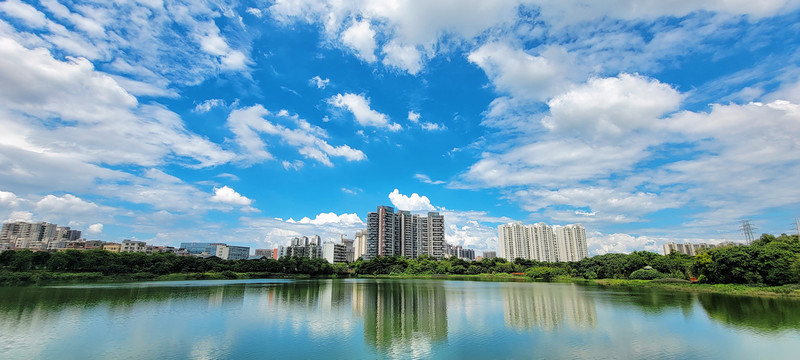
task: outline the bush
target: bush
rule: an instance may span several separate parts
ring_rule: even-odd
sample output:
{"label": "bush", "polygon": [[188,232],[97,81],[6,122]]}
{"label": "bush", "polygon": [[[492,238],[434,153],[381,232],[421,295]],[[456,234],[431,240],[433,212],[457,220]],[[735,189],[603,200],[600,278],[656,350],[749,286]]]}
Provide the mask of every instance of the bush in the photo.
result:
{"label": "bush", "polygon": [[630,274],[629,279],[640,280],[651,280],[658,279],[666,277],[663,273],[653,269],[641,269],[635,271]]}

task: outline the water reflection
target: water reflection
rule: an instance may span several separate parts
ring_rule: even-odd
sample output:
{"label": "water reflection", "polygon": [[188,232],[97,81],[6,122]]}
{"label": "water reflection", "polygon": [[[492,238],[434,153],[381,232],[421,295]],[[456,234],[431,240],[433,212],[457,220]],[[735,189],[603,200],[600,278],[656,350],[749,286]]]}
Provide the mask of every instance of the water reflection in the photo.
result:
{"label": "water reflection", "polygon": [[594,301],[588,298],[577,286],[570,284],[503,284],[508,285],[501,288],[504,299],[504,319],[507,327],[518,329],[526,329],[535,328],[550,330],[562,327],[566,324],[574,328],[594,328],[597,324],[597,316]]}
{"label": "water reflection", "polygon": [[434,344],[447,339],[447,312],[445,290],[440,281],[381,281],[376,283],[362,284],[353,288],[353,301],[354,313],[363,316],[365,341],[387,355],[402,355],[416,357],[423,357],[429,353]]}
{"label": "water reflection", "polygon": [[54,287],[0,288],[0,358],[127,358],[132,359],[279,358],[529,358],[533,355],[545,358],[637,358],[778,357],[791,353],[800,341],[800,301],[661,291],[656,289],[606,289],[568,284],[525,283],[495,283],[422,280],[349,279],[345,280],[282,280],[206,281]]}
{"label": "water reflection", "polygon": [[800,304],[795,300],[775,298],[752,298],[728,296],[716,294],[698,294],[697,297],[702,307],[711,319],[725,325],[755,330],[759,332],[779,332],[791,329],[800,330]]}

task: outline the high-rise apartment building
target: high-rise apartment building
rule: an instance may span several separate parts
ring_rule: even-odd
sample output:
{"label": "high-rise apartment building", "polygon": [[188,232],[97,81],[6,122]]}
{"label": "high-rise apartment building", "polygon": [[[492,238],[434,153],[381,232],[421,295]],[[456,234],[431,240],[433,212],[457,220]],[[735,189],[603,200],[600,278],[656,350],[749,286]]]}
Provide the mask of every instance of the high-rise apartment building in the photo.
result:
{"label": "high-rise apartment building", "polygon": [[[387,206],[378,206],[376,212],[370,212],[367,217],[366,246],[366,251],[363,255],[363,259],[370,260],[379,256],[392,256],[397,255],[409,258],[416,258],[422,255],[426,255],[436,258],[444,258],[444,217],[436,212],[429,212],[426,217],[405,211],[394,212],[394,208]],[[360,234],[356,233],[356,242]]]}
{"label": "high-rise apartment building", "polygon": [[578,261],[588,256],[588,252],[584,227],[580,224],[553,227],[543,222],[531,225],[524,225],[520,222],[501,225],[498,228],[498,241],[500,256],[510,260],[520,258],[546,262],[571,261]]}

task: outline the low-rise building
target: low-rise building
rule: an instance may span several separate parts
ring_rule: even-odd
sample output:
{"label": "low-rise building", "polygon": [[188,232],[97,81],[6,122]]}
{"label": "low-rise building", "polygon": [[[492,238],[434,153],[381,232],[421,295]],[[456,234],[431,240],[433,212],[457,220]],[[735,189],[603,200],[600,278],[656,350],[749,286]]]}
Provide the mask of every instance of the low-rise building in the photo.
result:
{"label": "low-rise building", "polygon": [[113,243],[106,243],[102,245],[102,249],[111,252],[120,252],[121,248],[121,244],[111,242]]}
{"label": "low-rise building", "polygon": [[120,252],[138,252],[147,253],[147,246],[146,242],[142,241],[136,241],[128,239],[122,240]]}

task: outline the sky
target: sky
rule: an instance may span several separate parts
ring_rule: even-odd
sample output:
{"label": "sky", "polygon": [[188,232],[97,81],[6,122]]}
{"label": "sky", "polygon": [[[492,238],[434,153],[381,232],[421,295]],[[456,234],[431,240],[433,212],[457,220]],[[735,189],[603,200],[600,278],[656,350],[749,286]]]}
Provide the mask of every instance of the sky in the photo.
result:
{"label": "sky", "polygon": [[590,255],[645,250],[660,252],[665,242],[744,241],[740,221],[749,219],[757,233],[794,233],[800,210],[800,8],[800,0],[747,0],[483,1],[479,0],[295,1],[123,1],[7,0],[0,2],[0,218],[9,221],[47,221],[81,230],[85,238],[112,241],[135,239],[172,247],[188,241],[219,242],[265,249],[287,244],[291,237],[318,235],[332,241],[366,228],[367,214],[381,204],[416,212],[438,211],[445,216],[447,242],[481,251],[497,249],[497,225],[514,221],[558,225],[581,223],[586,227]]}

